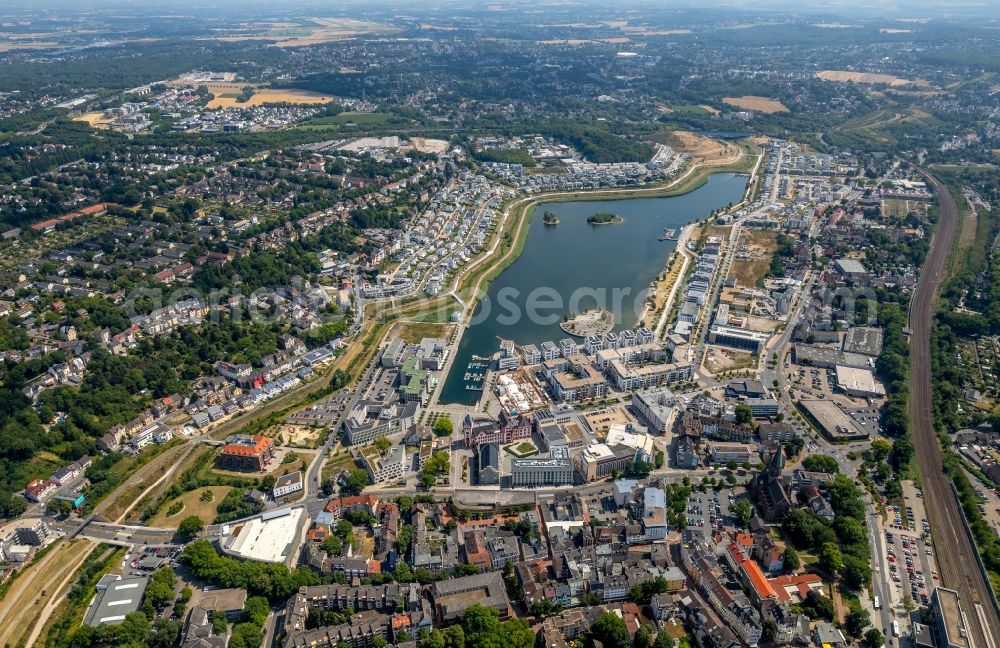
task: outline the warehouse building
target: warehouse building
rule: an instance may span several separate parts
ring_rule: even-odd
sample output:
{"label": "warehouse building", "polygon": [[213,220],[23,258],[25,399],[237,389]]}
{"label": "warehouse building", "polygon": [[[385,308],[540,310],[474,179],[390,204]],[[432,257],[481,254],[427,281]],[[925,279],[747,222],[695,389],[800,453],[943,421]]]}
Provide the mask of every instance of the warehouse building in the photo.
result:
{"label": "warehouse building", "polygon": [[130,577],[117,579],[107,584],[105,589],[99,591],[88,610],[84,620],[85,624],[91,627],[120,624],[128,614],[139,610],[148,581],[147,577]]}

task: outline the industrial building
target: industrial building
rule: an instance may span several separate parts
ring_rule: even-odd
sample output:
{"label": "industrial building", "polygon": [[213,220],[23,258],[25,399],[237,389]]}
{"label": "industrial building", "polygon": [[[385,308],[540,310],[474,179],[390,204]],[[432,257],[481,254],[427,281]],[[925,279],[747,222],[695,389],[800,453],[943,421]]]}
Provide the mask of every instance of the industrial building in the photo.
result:
{"label": "industrial building", "polygon": [[95,627],[120,624],[128,614],[139,610],[148,581],[147,577],[130,577],[106,581],[102,580],[98,588],[98,592],[86,614],[84,621],[87,626]]}
{"label": "industrial building", "polygon": [[874,374],[870,370],[849,367],[837,366],[836,371],[837,386],[850,396],[865,398],[873,397],[880,398],[886,396],[885,388],[875,380]]}

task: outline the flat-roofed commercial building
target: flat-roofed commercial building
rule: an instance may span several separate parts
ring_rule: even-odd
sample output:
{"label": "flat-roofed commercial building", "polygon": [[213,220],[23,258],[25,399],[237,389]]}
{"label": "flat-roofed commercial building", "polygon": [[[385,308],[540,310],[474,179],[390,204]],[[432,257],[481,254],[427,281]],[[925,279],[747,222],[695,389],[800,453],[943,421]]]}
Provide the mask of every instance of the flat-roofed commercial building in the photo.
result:
{"label": "flat-roofed commercial building", "polygon": [[886,396],[885,388],[875,380],[873,373],[867,369],[838,366],[836,368],[837,386],[850,396],[865,398],[872,397],[880,398]]}
{"label": "flat-roofed commercial building", "polygon": [[707,453],[712,464],[725,464],[730,462],[734,462],[738,464],[749,463],[758,457],[755,446],[749,444],[731,443],[722,443],[710,441],[706,444]]}
{"label": "flat-roofed commercial building", "polygon": [[822,434],[830,440],[837,441],[862,440],[869,438],[869,433],[856,425],[852,418],[835,403],[825,399],[804,399],[799,401],[799,405],[813,424],[817,426]]}
{"label": "flat-roofed commercial building", "polygon": [[854,327],[847,331],[843,345],[843,351],[851,353],[856,353],[874,357],[880,356],[882,350],[884,334],[882,329],[877,327]]}
{"label": "flat-roofed commercial building", "polygon": [[139,610],[148,581],[147,577],[133,577],[119,579],[109,583],[103,591],[99,591],[85,617],[85,624],[92,627],[120,624],[128,614]]}
{"label": "flat-roofed commercial building", "polygon": [[574,481],[574,469],[571,460],[567,458],[533,459],[513,459],[511,466],[511,487],[528,487],[572,485]]}
{"label": "flat-roofed commercial building", "polygon": [[770,337],[769,333],[747,330],[728,326],[716,325],[709,330],[709,343],[748,351],[758,356]]}
{"label": "flat-roofed commercial building", "polygon": [[972,648],[965,625],[964,617],[957,591],[938,586],[934,590],[931,597],[931,606],[934,622],[934,634],[937,639],[937,648]]}
{"label": "flat-roofed commercial building", "polygon": [[304,508],[299,506],[292,508],[285,508],[266,512],[249,519],[222,525],[218,543],[223,552],[240,558],[275,563],[286,563],[292,558],[296,557],[293,551],[304,524],[308,518]]}
{"label": "flat-roofed commercial building", "polygon": [[586,482],[593,481],[610,475],[615,471],[622,472],[635,461],[636,452],[635,448],[623,445],[609,446],[603,443],[593,443],[576,457],[577,469]]}
{"label": "flat-roofed commercial building", "polygon": [[823,368],[834,368],[838,366],[861,368],[870,368],[874,366],[874,359],[863,354],[847,352],[841,350],[804,344],[794,344],[794,357],[796,364],[812,366]]}

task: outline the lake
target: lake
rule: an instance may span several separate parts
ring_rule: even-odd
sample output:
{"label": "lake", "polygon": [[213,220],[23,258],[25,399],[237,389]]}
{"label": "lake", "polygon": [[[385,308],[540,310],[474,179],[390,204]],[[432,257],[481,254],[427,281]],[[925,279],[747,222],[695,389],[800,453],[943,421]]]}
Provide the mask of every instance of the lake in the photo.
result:
{"label": "lake", "polygon": [[[749,176],[729,173],[711,175],[704,185],[683,195],[616,200],[543,203],[536,207],[521,255],[492,282],[485,296],[476,307],[473,317],[458,346],[456,356],[441,392],[440,402],[475,405],[482,392],[466,388],[466,373],[483,373],[482,366],[469,367],[475,356],[490,357],[499,349],[499,338],[509,339],[521,345],[569,337],[558,327],[564,315],[599,306],[611,310],[615,316],[615,330],[633,328],[641,314],[646,289],[663,269],[676,246],[676,240],[659,240],[670,228],[678,231],[689,223],[704,219],[712,211],[742,200]],[[599,212],[621,216],[624,222],[601,225],[587,224],[587,218]],[[547,226],[541,221],[545,210],[554,213],[560,221],[557,226]]]}

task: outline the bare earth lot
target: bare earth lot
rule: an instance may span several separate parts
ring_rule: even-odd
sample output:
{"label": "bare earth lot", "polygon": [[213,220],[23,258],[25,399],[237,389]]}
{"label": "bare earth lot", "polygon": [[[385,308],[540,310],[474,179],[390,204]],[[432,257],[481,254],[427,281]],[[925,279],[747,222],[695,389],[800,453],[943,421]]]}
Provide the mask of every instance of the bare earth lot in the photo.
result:
{"label": "bare earth lot", "polygon": [[816,73],[817,77],[824,80],[845,82],[850,81],[858,83],[875,84],[887,84],[892,86],[913,84],[918,85],[928,85],[928,82],[924,80],[910,80],[887,74],[846,71],[824,70]]}

